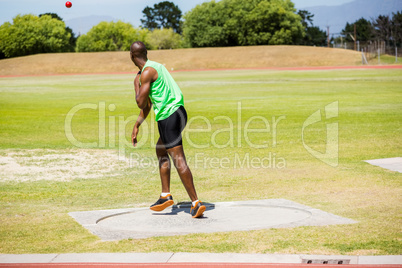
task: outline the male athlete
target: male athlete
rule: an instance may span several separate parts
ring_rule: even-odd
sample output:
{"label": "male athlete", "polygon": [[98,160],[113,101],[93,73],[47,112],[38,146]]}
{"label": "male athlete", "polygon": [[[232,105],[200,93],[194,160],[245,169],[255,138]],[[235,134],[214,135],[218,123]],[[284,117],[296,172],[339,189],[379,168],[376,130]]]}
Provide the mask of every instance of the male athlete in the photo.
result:
{"label": "male athlete", "polygon": [[141,42],[137,41],[132,44],[130,50],[130,56],[132,61],[140,69],[134,81],[134,85],[137,105],[141,110],[132,132],[132,142],[135,148],[137,141],[137,136],[141,125],[148,115],[152,105],[154,110],[160,136],[156,146],[156,153],[159,163],[159,170],[162,186],[162,192],[159,199],[149,209],[156,211],[161,211],[174,204],[172,196],[170,193],[170,157],[176,168],[182,182],[192,202],[190,213],[194,219],[202,216],[206,208],[198,199],[193,182],[192,174],[187,164],[182,144],[182,138],[181,134],[187,122],[187,114],[184,108],[184,104],[182,92],[166,68],[161,64],[148,60],[146,46]]}

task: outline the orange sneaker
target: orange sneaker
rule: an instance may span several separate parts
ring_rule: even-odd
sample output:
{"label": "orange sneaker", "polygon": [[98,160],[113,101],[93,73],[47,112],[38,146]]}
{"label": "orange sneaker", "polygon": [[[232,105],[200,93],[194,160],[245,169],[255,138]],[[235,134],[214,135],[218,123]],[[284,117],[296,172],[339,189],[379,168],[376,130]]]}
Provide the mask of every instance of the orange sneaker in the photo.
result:
{"label": "orange sneaker", "polygon": [[150,209],[154,211],[162,211],[168,207],[173,205],[174,204],[173,197],[169,194],[165,197],[160,197],[154,204],[150,206]]}
{"label": "orange sneaker", "polygon": [[203,205],[201,201],[199,201],[195,204],[194,208],[192,205],[190,212],[190,214],[191,214],[193,218],[198,218],[202,216],[206,209],[206,206]]}

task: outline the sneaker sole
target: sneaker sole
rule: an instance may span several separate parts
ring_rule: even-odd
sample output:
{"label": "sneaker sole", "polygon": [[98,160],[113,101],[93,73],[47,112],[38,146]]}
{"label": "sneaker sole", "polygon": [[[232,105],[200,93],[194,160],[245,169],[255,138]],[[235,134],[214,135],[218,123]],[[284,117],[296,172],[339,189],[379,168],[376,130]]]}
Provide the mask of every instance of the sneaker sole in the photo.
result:
{"label": "sneaker sole", "polygon": [[168,207],[173,205],[174,203],[174,201],[172,200],[168,200],[170,201],[167,201],[164,203],[160,205],[157,205],[149,208],[152,210],[155,211],[162,211]]}
{"label": "sneaker sole", "polygon": [[196,214],[197,215],[191,216],[194,218],[198,218],[202,216],[206,209],[207,208],[203,205],[201,206],[200,206]]}

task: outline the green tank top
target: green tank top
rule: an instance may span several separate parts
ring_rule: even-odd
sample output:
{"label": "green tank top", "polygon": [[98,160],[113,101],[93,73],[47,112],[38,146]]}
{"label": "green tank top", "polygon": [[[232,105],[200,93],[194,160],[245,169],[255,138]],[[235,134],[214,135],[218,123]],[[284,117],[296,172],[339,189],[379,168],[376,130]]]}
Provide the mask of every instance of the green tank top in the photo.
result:
{"label": "green tank top", "polygon": [[155,114],[155,120],[159,121],[167,118],[175,112],[179,107],[184,105],[183,95],[179,87],[172,77],[168,71],[162,64],[152,61],[148,60],[142,70],[143,72],[145,68],[150,67],[154,68],[158,72],[158,77],[155,82],[151,83],[151,87],[149,96],[152,103]]}

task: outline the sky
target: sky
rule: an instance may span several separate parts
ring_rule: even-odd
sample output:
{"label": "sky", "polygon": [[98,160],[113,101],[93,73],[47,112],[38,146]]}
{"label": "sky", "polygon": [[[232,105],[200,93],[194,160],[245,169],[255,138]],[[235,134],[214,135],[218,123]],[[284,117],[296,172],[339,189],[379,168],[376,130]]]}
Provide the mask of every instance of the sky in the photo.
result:
{"label": "sky", "polygon": [[[65,7],[66,0],[0,0],[0,25],[7,21],[11,22],[12,18],[19,14],[32,14],[37,15],[50,12],[58,14],[64,21],[93,15],[114,17],[117,20],[121,20],[125,22],[129,22],[136,27],[140,26],[140,20],[143,16],[142,11],[146,6],[151,6],[164,0],[113,0],[109,1],[91,0],[70,0],[72,3],[72,8],[69,9]],[[313,6],[324,5],[339,5],[354,1],[352,0],[293,0],[297,9]],[[197,5],[211,0],[168,0],[179,6],[183,14],[195,7]]]}

